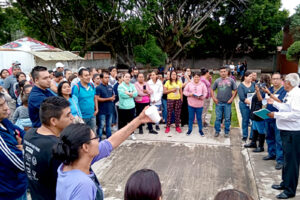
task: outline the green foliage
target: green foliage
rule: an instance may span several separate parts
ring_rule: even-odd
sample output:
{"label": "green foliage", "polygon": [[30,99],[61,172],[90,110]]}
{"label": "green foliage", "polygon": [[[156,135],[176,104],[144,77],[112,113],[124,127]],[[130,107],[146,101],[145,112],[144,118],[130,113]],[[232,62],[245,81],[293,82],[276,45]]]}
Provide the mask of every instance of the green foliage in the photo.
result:
{"label": "green foliage", "polygon": [[294,41],[300,41],[300,4],[299,4],[296,9],[296,10],[295,14],[291,17],[291,20],[290,31],[293,36]]}
{"label": "green foliage", "polygon": [[164,65],[167,57],[166,55],[156,43],[155,39],[153,36],[149,36],[151,37],[146,41],[144,45],[138,45],[135,47],[134,48],[134,55],[135,61],[141,63],[145,65],[150,64],[151,66],[155,66]]}
{"label": "green foliage", "polygon": [[286,57],[289,60],[299,60],[300,58],[300,41],[297,41],[295,42],[289,47],[287,52]]}
{"label": "green foliage", "polygon": [[4,44],[11,41],[23,36],[22,27],[23,22],[25,17],[22,14],[17,8],[11,7],[9,7],[4,9],[0,8],[0,44]]}

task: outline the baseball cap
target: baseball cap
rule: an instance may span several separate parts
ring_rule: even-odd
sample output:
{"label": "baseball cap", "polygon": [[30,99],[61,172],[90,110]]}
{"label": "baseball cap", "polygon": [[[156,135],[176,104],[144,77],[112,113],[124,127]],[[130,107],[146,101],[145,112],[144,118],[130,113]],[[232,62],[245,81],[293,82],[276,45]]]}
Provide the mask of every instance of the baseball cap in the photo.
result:
{"label": "baseball cap", "polygon": [[12,66],[20,66],[22,64],[20,62],[16,61],[12,63]]}
{"label": "baseball cap", "polygon": [[64,66],[64,64],[60,62],[57,62],[56,65],[56,69],[59,68],[63,68]]}

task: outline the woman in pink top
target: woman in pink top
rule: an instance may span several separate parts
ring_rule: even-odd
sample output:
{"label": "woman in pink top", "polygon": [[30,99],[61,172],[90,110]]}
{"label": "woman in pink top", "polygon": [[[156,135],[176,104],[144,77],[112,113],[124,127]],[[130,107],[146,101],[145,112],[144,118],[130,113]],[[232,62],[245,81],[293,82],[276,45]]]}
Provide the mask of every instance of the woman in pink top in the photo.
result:
{"label": "woman in pink top", "polygon": [[207,89],[207,95],[204,100],[204,104],[203,108],[202,117],[203,126],[206,127],[208,125],[206,121],[206,115],[210,104],[211,96],[211,76],[208,70],[204,68],[202,68],[201,71],[201,75],[202,75],[200,79],[205,85]]}
{"label": "woman in pink top", "polygon": [[[136,105],[136,115],[138,116],[143,110],[146,106],[150,105],[150,96],[153,92],[153,90],[152,90],[147,82],[145,82],[144,74],[143,73],[139,73],[137,77],[137,82],[134,83],[136,89],[138,93],[138,95],[135,99]],[[153,131],[152,123],[147,123],[150,135],[151,134],[158,134],[154,129]],[[139,127],[139,134],[143,134],[143,128],[141,124]]]}
{"label": "woman in pink top", "polygon": [[202,113],[204,102],[205,97],[206,99],[207,93],[207,89],[205,85],[200,79],[201,74],[198,72],[196,72],[193,77],[193,81],[192,81],[185,86],[183,94],[188,97],[187,98],[188,102],[189,122],[189,128],[187,133],[185,134],[189,135],[191,134],[193,127],[193,123],[195,115],[196,113],[196,116],[198,124],[199,132],[201,136],[205,136],[202,130]]}

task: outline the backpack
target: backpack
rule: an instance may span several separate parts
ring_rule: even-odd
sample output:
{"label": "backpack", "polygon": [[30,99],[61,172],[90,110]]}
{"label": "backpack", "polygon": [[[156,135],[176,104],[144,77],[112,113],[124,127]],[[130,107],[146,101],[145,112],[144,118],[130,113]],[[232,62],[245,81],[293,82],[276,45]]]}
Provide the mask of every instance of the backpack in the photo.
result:
{"label": "backpack", "polygon": [[[73,86],[76,86],[78,89],[78,95],[80,92],[80,88],[79,84],[80,82],[77,83]],[[94,90],[95,88],[94,84],[90,82],[90,83],[87,84],[90,85]]]}

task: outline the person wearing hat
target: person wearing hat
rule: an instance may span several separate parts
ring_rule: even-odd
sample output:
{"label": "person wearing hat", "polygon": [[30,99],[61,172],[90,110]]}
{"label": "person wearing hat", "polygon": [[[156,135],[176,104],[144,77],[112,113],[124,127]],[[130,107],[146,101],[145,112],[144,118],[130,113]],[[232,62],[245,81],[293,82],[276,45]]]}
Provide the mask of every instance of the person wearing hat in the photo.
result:
{"label": "person wearing hat", "polygon": [[63,63],[59,62],[56,63],[56,69],[55,67],[56,70],[55,71],[63,73],[64,71],[64,67]]}
{"label": "person wearing hat", "polygon": [[13,87],[17,81],[16,76],[18,72],[21,72],[20,66],[21,64],[17,61],[13,63],[12,64],[12,75],[8,76],[4,81],[4,85],[3,86],[8,92],[11,97],[16,100],[16,97],[14,93],[14,87]]}

